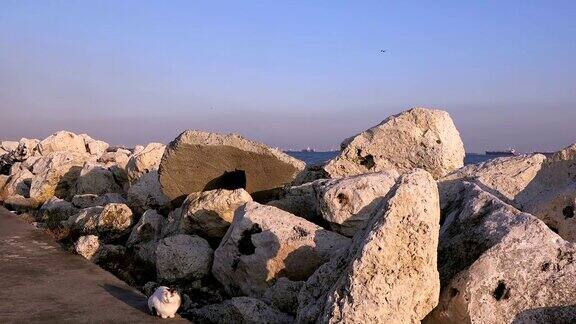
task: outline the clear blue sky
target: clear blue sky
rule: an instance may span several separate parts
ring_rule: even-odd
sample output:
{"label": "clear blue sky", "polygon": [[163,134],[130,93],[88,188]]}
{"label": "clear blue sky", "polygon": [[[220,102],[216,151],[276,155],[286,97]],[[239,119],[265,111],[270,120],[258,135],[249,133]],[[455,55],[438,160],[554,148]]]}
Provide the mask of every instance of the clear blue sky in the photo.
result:
{"label": "clear blue sky", "polygon": [[557,149],[576,141],[576,1],[172,1],[48,1],[0,0],[0,138],[43,137],[60,128],[87,133],[115,144],[131,144],[153,141],[167,142],[186,128],[239,133],[277,147],[335,147],[345,138],[380,122],[387,116],[414,106],[434,107],[450,111],[470,153],[493,148],[515,147],[523,151]]}

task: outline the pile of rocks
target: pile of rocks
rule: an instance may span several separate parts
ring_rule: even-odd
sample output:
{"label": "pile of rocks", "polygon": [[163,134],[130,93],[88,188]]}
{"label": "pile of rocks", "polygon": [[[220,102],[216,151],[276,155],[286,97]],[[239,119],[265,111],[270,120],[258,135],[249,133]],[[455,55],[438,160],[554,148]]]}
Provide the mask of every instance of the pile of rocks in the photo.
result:
{"label": "pile of rocks", "polygon": [[0,201],[13,210],[31,215],[36,225],[50,231],[66,247],[105,268],[148,294],[161,284],[179,288],[183,298],[181,313],[199,323],[334,323],[338,322],[401,323],[407,322],[450,323],[570,322],[576,320],[576,293],[571,284],[576,280],[575,252],[576,226],[576,146],[569,147],[548,158],[538,154],[502,158],[476,165],[463,167],[464,149],[460,136],[448,113],[437,110],[416,108],[388,118],[378,125],[344,141],[339,155],[322,166],[309,166],[277,150],[238,136],[187,130],[166,146],[154,143],[132,149],[115,148],[87,136],[61,131],[41,141],[22,139],[18,142],[0,142]]}

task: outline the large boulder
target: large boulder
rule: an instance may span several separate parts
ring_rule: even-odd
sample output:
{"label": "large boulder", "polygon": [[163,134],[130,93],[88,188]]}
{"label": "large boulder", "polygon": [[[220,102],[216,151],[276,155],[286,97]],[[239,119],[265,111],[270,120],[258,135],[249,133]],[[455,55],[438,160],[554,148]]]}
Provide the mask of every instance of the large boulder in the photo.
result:
{"label": "large boulder", "polygon": [[83,137],[68,131],[60,131],[51,135],[40,142],[38,146],[39,152],[43,155],[54,152],[63,151],[70,152],[83,153],[87,153],[85,142]]}
{"label": "large boulder", "polygon": [[256,199],[268,199],[274,190],[292,181],[298,173],[304,169],[305,163],[276,150],[234,134],[225,135],[198,131],[187,130],[170,143],[161,161],[159,171],[162,190],[171,201],[184,198],[190,193],[218,189],[232,189],[244,188]]}
{"label": "large boulder", "polygon": [[373,212],[375,208],[395,184],[399,176],[398,172],[392,169],[385,172],[380,172],[365,174],[339,179],[323,179],[297,186],[285,188],[280,195],[280,199],[269,202],[268,205],[274,206],[317,223],[327,226],[332,230],[346,236],[352,237],[362,227]]}
{"label": "large boulder", "polygon": [[34,176],[28,169],[19,168],[12,171],[10,176],[6,178],[6,182],[2,189],[0,186],[0,199],[1,201],[3,196],[5,200],[9,197],[18,195],[24,197],[30,197],[30,187],[32,180]]}
{"label": "large boulder", "polygon": [[93,139],[93,138],[86,134],[82,134],[78,135],[84,140],[85,147],[87,152],[92,155],[99,157],[103,155],[107,150],[109,146],[109,144],[103,141]]}
{"label": "large boulder", "polygon": [[351,240],[334,232],[328,231],[306,220],[272,206],[261,205],[254,202],[249,202],[236,210],[232,224],[216,251],[212,272],[216,279],[222,283],[228,292],[234,295],[240,293],[255,297],[261,297],[264,293],[278,278],[285,277],[294,281],[307,279],[318,267],[332,258],[339,249],[347,247]]}
{"label": "large boulder", "polygon": [[571,159],[569,154],[565,154],[566,160],[561,153],[556,155],[553,159],[547,160],[542,166],[539,172],[525,189],[515,197],[513,204],[522,211],[532,214],[543,221],[563,238],[570,241],[576,242],[576,159]]}
{"label": "large boulder", "polygon": [[225,235],[233,219],[235,210],[239,207],[252,200],[251,196],[243,189],[230,190],[220,189],[190,194],[183,203],[179,227],[181,232],[188,234],[195,234],[200,236],[209,240],[219,240]]}
{"label": "large boulder", "polygon": [[60,227],[61,222],[68,220],[72,216],[77,214],[80,211],[70,203],[62,199],[56,197],[52,197],[41,206],[38,211],[37,215],[37,219],[42,222],[45,223],[48,228],[55,228]]}
{"label": "large boulder", "polygon": [[574,260],[576,246],[562,239],[539,220],[530,216],[522,224],[510,227],[508,233],[497,243],[480,256],[473,264],[455,276],[443,290],[438,307],[426,318],[425,323],[576,323],[576,308],[574,304],[576,293],[574,286],[576,279],[576,264]]}
{"label": "large boulder", "polygon": [[76,187],[76,195],[91,194],[102,195],[108,193],[121,193],[122,191],[120,187],[116,182],[113,173],[101,164],[97,162],[86,162],[84,165],[77,180]]}
{"label": "large boulder", "polygon": [[388,118],[378,125],[344,141],[341,145],[341,151],[339,155],[327,163],[324,169],[330,177],[336,178],[372,172],[376,172],[393,168],[403,174],[415,168],[420,168],[428,171],[437,179],[463,166],[465,151],[460,135],[448,113],[444,111],[420,108],[415,108]]}
{"label": "large boulder", "polygon": [[347,178],[332,180],[321,186],[318,192],[320,205],[319,208],[323,219],[328,222],[331,229],[343,235],[351,237],[359,230],[362,229],[367,221],[390,190],[394,186],[399,175],[394,169],[389,171],[355,176]]}
{"label": "large boulder", "polygon": [[126,246],[133,249],[134,255],[140,260],[153,265],[156,261],[156,255],[157,243],[160,237],[164,219],[162,215],[158,214],[155,210],[147,210],[142,215],[139,220],[133,228],[130,236],[127,241]]}
{"label": "large boulder", "polygon": [[84,209],[75,215],[71,216],[66,222],[67,226],[72,230],[84,234],[95,234],[99,235],[105,239],[110,240],[118,238],[128,233],[134,221],[134,216],[129,207],[124,204],[110,203],[103,207],[92,207]]}
{"label": "large boulder", "polygon": [[509,203],[513,201],[516,196],[524,190],[537,175],[546,159],[544,155],[540,154],[518,155],[517,156],[496,158],[482,163],[466,166],[455,171],[440,180],[440,185],[448,185],[455,182],[463,181],[472,182],[501,199]]}
{"label": "large boulder", "polygon": [[440,214],[438,192],[435,181],[429,173],[422,170],[416,170],[401,177],[387,201],[382,201],[363,230],[356,233],[350,247],[322,266],[308,279],[300,292],[296,323],[415,323],[424,318],[437,304],[440,286],[437,268],[437,252]]}
{"label": "large boulder", "polygon": [[134,182],[136,180],[142,175],[149,172],[158,170],[162,156],[164,153],[166,146],[160,143],[149,143],[144,149],[139,152],[132,155],[129,160],[126,166],[127,175],[130,182]]}
{"label": "large boulder", "polygon": [[191,312],[194,322],[201,324],[205,323],[218,324],[241,323],[266,324],[288,324],[293,323],[293,317],[280,312],[274,308],[269,306],[264,302],[254,298],[246,297],[236,297],[217,304],[210,305],[197,309],[193,309]]}
{"label": "large boulder", "polygon": [[446,285],[454,275],[468,267],[485,252],[496,244],[515,226],[523,226],[532,216],[521,212],[515,208],[503,202],[493,195],[481,189],[478,185],[467,182],[461,182],[446,186],[440,186],[441,206],[442,213],[441,220],[440,241],[438,249],[438,265],[442,286]]}
{"label": "large boulder", "polygon": [[138,213],[141,213],[148,209],[154,209],[159,210],[164,208],[169,204],[169,200],[164,194],[161,188],[157,171],[152,171],[142,175],[133,183],[130,186],[127,193],[127,197],[128,205]]}
{"label": "large boulder", "polygon": [[71,152],[53,152],[42,158],[34,167],[33,172],[35,175],[32,180],[30,190],[30,197],[40,203],[42,203],[54,196],[60,198],[69,200],[74,196],[76,183],[85,162],[90,155]]}
{"label": "large boulder", "polygon": [[179,280],[188,280],[201,279],[209,273],[213,258],[213,251],[210,247],[207,241],[197,236],[178,234],[160,240],[156,249],[156,259],[157,275],[159,279],[169,282],[173,282]]}

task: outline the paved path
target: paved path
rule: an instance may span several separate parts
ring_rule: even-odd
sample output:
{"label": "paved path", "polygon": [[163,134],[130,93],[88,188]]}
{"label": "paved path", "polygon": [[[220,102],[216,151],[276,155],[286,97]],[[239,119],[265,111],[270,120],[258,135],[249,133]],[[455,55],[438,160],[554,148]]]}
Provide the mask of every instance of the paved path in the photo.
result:
{"label": "paved path", "polygon": [[109,273],[79,256],[66,252],[48,236],[0,206],[0,323],[181,323],[183,319],[163,319],[152,317],[146,313],[146,297]]}

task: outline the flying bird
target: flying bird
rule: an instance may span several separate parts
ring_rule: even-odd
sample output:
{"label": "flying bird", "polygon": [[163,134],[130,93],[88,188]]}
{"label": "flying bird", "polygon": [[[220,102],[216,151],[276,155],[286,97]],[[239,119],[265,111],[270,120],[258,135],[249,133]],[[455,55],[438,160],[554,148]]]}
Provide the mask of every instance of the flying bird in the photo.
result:
{"label": "flying bird", "polygon": [[386,50],[380,50],[380,53],[386,53]]}

